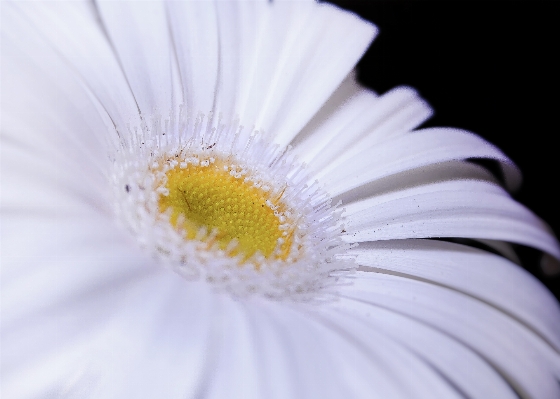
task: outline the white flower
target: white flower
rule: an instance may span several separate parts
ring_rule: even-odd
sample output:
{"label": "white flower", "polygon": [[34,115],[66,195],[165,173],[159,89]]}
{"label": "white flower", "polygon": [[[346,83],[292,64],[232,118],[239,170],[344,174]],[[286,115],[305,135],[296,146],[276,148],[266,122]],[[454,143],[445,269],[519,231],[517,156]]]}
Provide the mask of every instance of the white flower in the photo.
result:
{"label": "white flower", "polygon": [[[508,190],[519,185],[519,171],[499,150],[471,133],[447,128],[411,131],[432,114],[429,108],[411,88],[399,88],[380,96],[356,84],[351,70],[376,34],[374,26],[334,7],[312,2],[87,2],[2,2],[2,248],[2,396],[8,398],[501,398],[560,398],[560,307],[550,293],[518,265],[508,242],[526,244],[560,259],[560,246],[542,221],[512,199],[488,172],[464,159],[487,158],[501,162]],[[426,238],[461,237],[480,241],[504,256],[448,242]],[[197,222],[197,195],[225,203],[218,211],[205,201],[203,222]],[[250,226],[259,234],[224,233],[222,222]],[[254,220],[225,209],[245,202]]]}

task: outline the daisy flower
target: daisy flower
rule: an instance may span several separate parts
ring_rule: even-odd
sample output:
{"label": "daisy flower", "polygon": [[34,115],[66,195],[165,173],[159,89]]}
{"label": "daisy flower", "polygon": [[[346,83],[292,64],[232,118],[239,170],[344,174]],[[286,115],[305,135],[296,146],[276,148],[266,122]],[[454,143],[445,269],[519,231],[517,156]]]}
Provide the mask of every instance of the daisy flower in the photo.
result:
{"label": "daisy flower", "polygon": [[[508,196],[521,183],[518,168],[497,148],[470,132],[451,128],[415,129],[433,113],[413,89],[401,86],[381,95],[359,86],[352,69],[377,34],[374,25],[331,5],[309,1],[164,1],[134,2],[81,0],[70,2],[2,2],[2,185],[1,189],[2,245],[2,396],[15,398],[560,398],[560,309],[555,299],[535,278],[519,267],[511,242],[542,249],[551,264],[560,258],[560,246],[544,222]],[[505,188],[486,169],[467,161],[473,157],[498,161],[505,177]],[[453,238],[465,238],[494,249],[490,252],[455,243]]]}

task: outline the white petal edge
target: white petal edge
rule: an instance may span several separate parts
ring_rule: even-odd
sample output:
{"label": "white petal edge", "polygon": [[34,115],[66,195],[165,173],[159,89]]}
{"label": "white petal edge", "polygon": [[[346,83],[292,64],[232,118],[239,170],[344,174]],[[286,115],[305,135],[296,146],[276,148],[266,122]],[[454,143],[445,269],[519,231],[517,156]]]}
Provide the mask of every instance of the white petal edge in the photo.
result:
{"label": "white petal edge", "polygon": [[167,1],[165,4],[168,21],[181,79],[184,103],[185,107],[193,113],[201,112],[207,116],[213,111],[217,87],[219,60],[217,13],[216,6],[213,2],[193,1]]}
{"label": "white petal edge", "polygon": [[150,1],[140,2],[99,0],[95,2],[110,41],[126,75],[126,80],[130,85],[135,99],[143,115],[159,114],[166,118],[172,109],[173,86],[172,79],[172,50],[165,8],[163,1]]}
{"label": "white petal edge", "polygon": [[[400,343],[374,329],[365,330],[363,325],[347,315],[348,312],[328,312],[324,311],[317,314],[309,312],[308,317],[313,318],[325,328],[340,336],[340,338],[354,346],[367,357],[372,364],[378,365],[382,372],[377,372],[375,377],[386,380],[395,389],[395,393],[377,393],[384,398],[401,397],[402,394],[405,398],[432,398],[436,397],[449,398],[459,398],[463,396],[430,365],[422,360],[413,352]],[[369,379],[374,379],[373,375],[358,368],[353,372]],[[347,354],[338,349],[339,358],[334,361],[342,362],[348,358]],[[364,389],[357,397],[369,398],[373,394]],[[376,392],[379,384],[379,380],[374,383]],[[406,372],[403,374],[403,365],[406,365]],[[330,347],[337,349],[333,342]]]}
{"label": "white petal edge", "polygon": [[[77,1],[73,2],[19,2],[3,3],[3,13],[10,12],[10,17],[4,19],[12,22],[7,26],[2,28],[22,37],[29,35],[37,35],[42,38],[44,45],[50,47],[58,53],[63,61],[72,69],[103,107],[119,133],[124,137],[128,131],[128,126],[140,126],[138,107],[122,70],[103,32],[96,19],[95,11],[89,2]],[[27,48],[28,53],[33,56],[36,48]]]}
{"label": "white petal edge", "polygon": [[[368,89],[358,89],[343,103],[326,115],[322,111],[306,126],[301,134],[306,136],[306,140],[298,140],[295,144],[296,151],[302,160],[309,164],[311,168],[319,173],[333,162],[338,162],[338,158],[343,157],[345,153],[372,146],[388,139],[397,137],[407,133],[418,126],[432,115],[431,109],[418,95],[415,90],[405,87],[398,87],[378,97]],[[308,134],[305,130],[314,130]],[[344,91],[344,86],[339,89]]]}
{"label": "white petal edge", "polygon": [[440,286],[410,279],[386,274],[363,272],[357,272],[352,285],[341,288],[340,296],[388,309],[427,324],[442,331],[460,341],[484,357],[505,376],[510,384],[524,396],[544,399],[560,396],[560,389],[556,379],[560,374],[560,355],[535,334],[503,313],[479,301]]}
{"label": "white petal edge", "polygon": [[[219,33],[220,61],[215,111],[226,122],[238,117],[242,123],[254,124],[253,128],[270,134],[280,146],[286,146],[320,108],[353,68],[377,32],[373,25],[329,4],[319,4],[310,2],[238,3],[217,3]],[[334,59],[332,53],[338,54]]]}
{"label": "white petal edge", "polygon": [[355,318],[354,324],[358,324],[352,333],[358,335],[369,335],[372,330],[377,334],[383,334],[415,353],[439,372],[443,378],[451,382],[464,397],[483,399],[490,398],[518,399],[518,396],[499,373],[483,358],[467,346],[438,330],[413,319],[392,311],[376,306],[345,298],[341,298],[321,311],[327,314],[333,312],[343,313],[345,318]]}
{"label": "white petal edge", "polygon": [[[108,142],[105,134],[109,121],[103,119],[86,88],[73,71],[52,48],[48,46],[40,35],[31,32],[23,33],[21,27],[29,25],[14,8],[3,2],[3,11],[6,4],[6,11],[2,15],[2,21],[7,20],[2,26],[2,85],[1,89],[2,141],[12,142],[34,151],[37,156],[52,155],[82,163],[84,169],[97,169],[104,160],[104,149]],[[18,29],[11,29],[12,23],[17,23]]]}
{"label": "white petal edge", "polygon": [[448,181],[479,181],[491,183],[487,187],[494,192],[504,192],[496,187],[500,184],[495,177],[483,167],[469,162],[459,161],[447,161],[412,169],[382,178],[360,186],[354,189],[344,192],[332,199],[336,201],[340,201],[355,212],[368,206],[367,198],[371,198],[374,202],[376,198],[398,198],[401,192],[406,193],[408,190],[416,187],[421,190],[420,187],[433,187],[433,184]]}
{"label": "white petal edge", "polygon": [[499,240],[531,246],[549,253],[560,259],[560,248],[549,227],[530,211],[513,200],[499,186],[479,181],[446,181],[412,188],[370,198],[347,206],[345,241],[355,242],[410,238],[453,237]]}
{"label": "white petal edge", "polygon": [[74,214],[80,215],[94,209],[106,213],[111,212],[108,202],[108,187],[100,171],[92,170],[86,166],[65,159],[62,154],[51,154],[47,156],[19,146],[12,142],[3,139],[2,148],[0,149],[2,170],[1,193],[1,202],[0,209],[4,215],[14,212],[18,212],[22,215],[32,215],[49,212],[55,216]]}
{"label": "white petal edge", "polygon": [[560,307],[556,300],[538,280],[522,268],[501,257],[487,252],[462,245],[447,242],[428,240],[399,240],[395,241],[382,241],[362,243],[358,248],[352,249],[348,253],[356,256],[356,261],[359,265],[371,267],[378,272],[395,273],[407,277],[428,280],[433,283],[442,285],[474,297],[499,309],[519,320],[539,334],[560,351]]}
{"label": "white petal edge", "polygon": [[375,143],[370,146],[365,143],[351,151],[347,151],[319,172],[317,176],[324,184],[333,197],[378,179],[409,170],[441,162],[474,158],[487,158],[499,161],[504,169],[508,188],[514,190],[520,183],[520,172],[513,164],[500,150],[474,134],[459,129],[443,128],[431,128],[417,131],[379,143]]}

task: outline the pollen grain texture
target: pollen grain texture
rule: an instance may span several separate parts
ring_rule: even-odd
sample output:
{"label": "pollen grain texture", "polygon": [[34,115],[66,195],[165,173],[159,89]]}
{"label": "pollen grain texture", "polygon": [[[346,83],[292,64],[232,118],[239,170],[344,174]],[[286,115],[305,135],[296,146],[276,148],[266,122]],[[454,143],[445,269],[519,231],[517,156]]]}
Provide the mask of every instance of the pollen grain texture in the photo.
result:
{"label": "pollen grain texture", "polygon": [[286,258],[289,244],[284,236],[284,242],[277,251],[279,239],[283,237],[279,219],[266,203],[270,194],[239,177],[235,177],[223,168],[223,164],[217,163],[204,166],[190,164],[185,168],[176,167],[166,171],[168,195],[159,197],[159,208],[163,212],[171,207],[171,222],[173,226],[185,229],[187,239],[195,239],[200,228],[205,226],[208,231],[217,230],[216,240],[221,249],[226,249],[232,240],[236,240],[238,246],[233,250],[232,255],[242,254],[247,259],[259,252],[266,257]]}

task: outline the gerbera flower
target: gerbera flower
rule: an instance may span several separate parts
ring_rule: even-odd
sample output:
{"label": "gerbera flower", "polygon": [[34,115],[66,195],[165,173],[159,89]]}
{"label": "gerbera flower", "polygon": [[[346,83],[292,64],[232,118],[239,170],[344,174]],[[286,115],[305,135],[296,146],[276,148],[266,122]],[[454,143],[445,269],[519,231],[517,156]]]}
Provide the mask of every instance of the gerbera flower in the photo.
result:
{"label": "gerbera flower", "polygon": [[[375,26],[333,6],[311,2],[75,2],[69,3],[2,3],[2,394],[8,398],[50,397],[141,398],[266,398],[395,397],[552,398],[560,396],[560,310],[553,296],[534,278],[518,266],[509,242],[532,246],[560,259],[560,246],[542,221],[512,199],[489,172],[465,159],[484,158],[500,161],[508,190],[520,184],[519,171],[501,151],[470,132],[446,128],[416,129],[432,112],[411,88],[398,88],[380,96],[356,84],[352,69],[375,35]],[[469,238],[494,249],[495,253],[430,238]]]}

